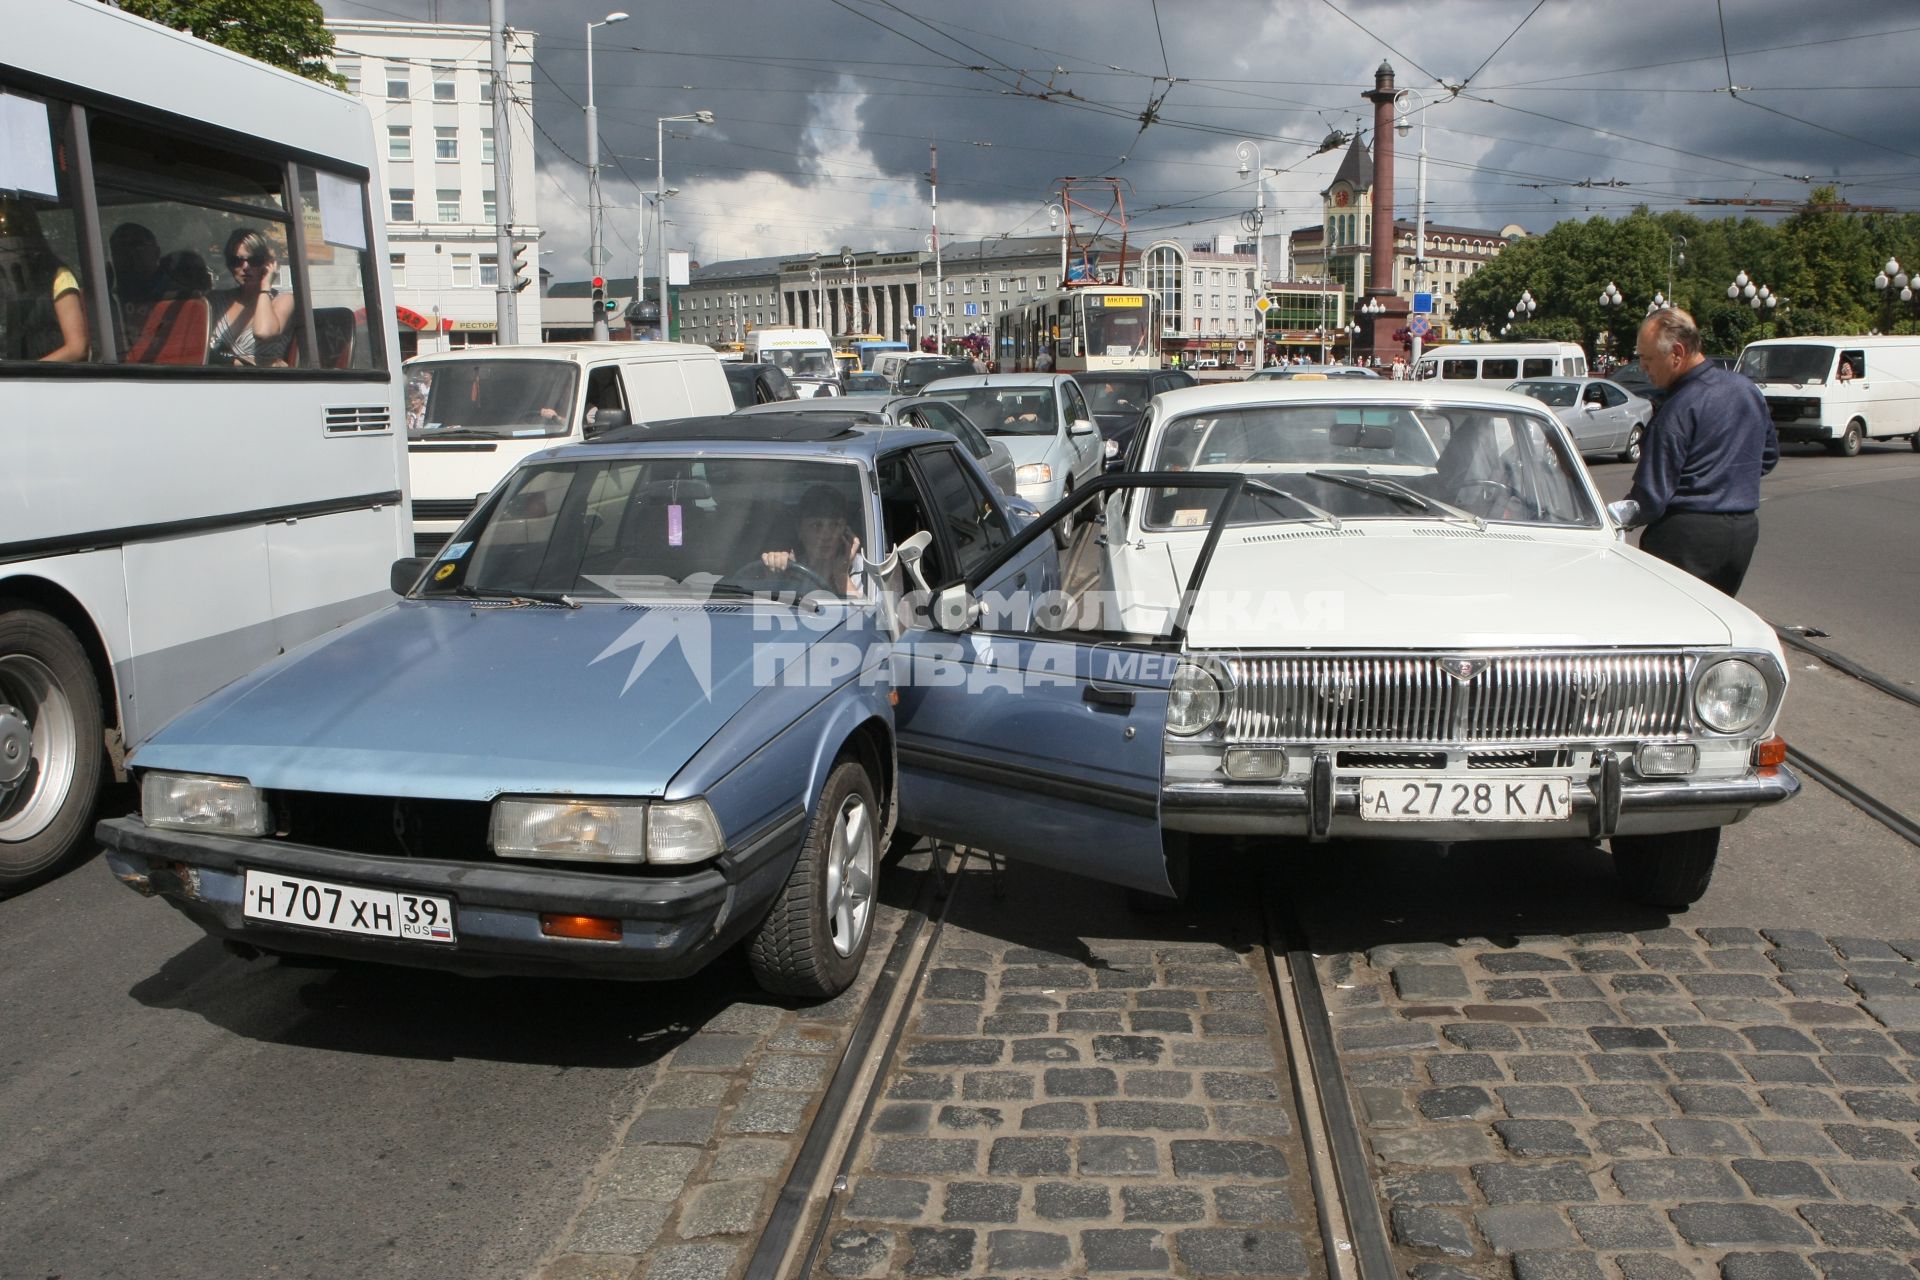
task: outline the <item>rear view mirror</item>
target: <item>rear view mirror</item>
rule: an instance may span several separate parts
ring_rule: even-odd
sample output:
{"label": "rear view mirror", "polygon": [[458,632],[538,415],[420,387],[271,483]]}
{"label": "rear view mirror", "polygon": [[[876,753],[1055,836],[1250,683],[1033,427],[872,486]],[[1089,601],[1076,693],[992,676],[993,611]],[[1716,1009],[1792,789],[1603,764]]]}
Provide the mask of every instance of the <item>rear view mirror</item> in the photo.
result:
{"label": "rear view mirror", "polygon": [[1330,427],[1330,443],[1336,447],[1386,451],[1394,449],[1398,442],[1397,433],[1393,427],[1342,421]]}
{"label": "rear view mirror", "polygon": [[408,594],[432,561],[430,557],[413,557],[395,561],[390,568],[390,590],[397,595],[404,596]]}

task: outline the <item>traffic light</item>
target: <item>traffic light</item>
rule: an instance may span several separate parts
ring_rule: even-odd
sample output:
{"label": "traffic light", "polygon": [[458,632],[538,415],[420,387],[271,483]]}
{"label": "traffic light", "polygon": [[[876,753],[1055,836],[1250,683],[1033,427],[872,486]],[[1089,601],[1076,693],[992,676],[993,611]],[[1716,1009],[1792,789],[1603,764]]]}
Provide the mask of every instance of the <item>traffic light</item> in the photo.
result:
{"label": "traffic light", "polygon": [[523,243],[514,246],[511,267],[512,290],[517,293],[525,289],[533,282],[526,259],[529,246]]}
{"label": "traffic light", "polygon": [[595,314],[605,310],[605,279],[597,275],[591,279],[591,290],[592,308]]}

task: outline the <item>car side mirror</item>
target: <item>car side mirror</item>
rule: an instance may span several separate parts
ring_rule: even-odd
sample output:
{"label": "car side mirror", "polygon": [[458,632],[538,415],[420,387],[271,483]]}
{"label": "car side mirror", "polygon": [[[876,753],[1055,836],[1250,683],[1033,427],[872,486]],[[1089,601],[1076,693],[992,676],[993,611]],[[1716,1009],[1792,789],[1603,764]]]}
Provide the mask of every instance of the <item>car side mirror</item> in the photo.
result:
{"label": "car side mirror", "polygon": [[933,622],[938,629],[950,632],[962,632],[970,629],[979,616],[979,604],[970,594],[963,583],[956,583],[941,591],[934,601]]}
{"label": "car side mirror", "polygon": [[1070,427],[1070,433],[1075,436],[1085,436],[1094,434],[1097,430],[1095,424],[1090,420],[1083,418],[1074,421]]}
{"label": "car side mirror", "polygon": [[882,572],[890,572],[892,563],[902,564],[920,592],[930,594],[931,589],[924,576],[921,565],[924,554],[933,537],[929,531],[921,530],[903,540],[888,557],[888,568]]}
{"label": "car side mirror", "polygon": [[598,409],[583,427],[583,436],[590,438],[609,430],[630,425],[631,420],[628,412],[623,409]]}
{"label": "car side mirror", "polygon": [[404,596],[408,594],[433,560],[429,557],[412,557],[395,561],[390,567],[390,589],[395,595]]}

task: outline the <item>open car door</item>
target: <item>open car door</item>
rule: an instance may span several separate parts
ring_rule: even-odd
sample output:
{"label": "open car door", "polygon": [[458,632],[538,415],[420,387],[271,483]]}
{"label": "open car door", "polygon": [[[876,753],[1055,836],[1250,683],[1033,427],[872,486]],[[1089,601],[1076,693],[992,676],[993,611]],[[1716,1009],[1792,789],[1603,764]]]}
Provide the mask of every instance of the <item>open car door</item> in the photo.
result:
{"label": "open car door", "polygon": [[[1159,823],[1170,699],[1178,721],[1186,710],[1182,677],[1185,622],[1220,535],[1216,512],[1235,508],[1247,479],[1234,473],[1120,473],[1097,478],[1039,517],[974,573],[910,610],[898,647],[896,724],[901,781],[900,828],[1145,891],[1173,896]],[[1190,573],[1182,579],[1164,547],[1125,543],[1123,509],[1131,502],[1157,503],[1184,525],[1211,526]],[[1035,596],[1016,587],[1015,571],[1037,538],[1062,540],[1062,589]]]}

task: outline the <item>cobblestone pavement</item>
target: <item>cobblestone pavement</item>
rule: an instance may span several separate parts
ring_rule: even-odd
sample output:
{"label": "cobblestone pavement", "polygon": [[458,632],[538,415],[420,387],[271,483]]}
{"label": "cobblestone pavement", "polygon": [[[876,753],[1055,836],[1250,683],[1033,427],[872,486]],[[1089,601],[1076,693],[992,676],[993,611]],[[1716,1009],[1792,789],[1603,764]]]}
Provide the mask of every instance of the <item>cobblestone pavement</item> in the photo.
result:
{"label": "cobblestone pavement", "polygon": [[813,1274],[832,1277],[1088,1274],[1322,1277],[1325,1270],[1256,903],[1226,882],[1188,910],[1163,916],[1135,915],[1115,888],[1015,866],[998,901],[983,870],[965,871],[921,994],[856,1152],[854,1172],[836,1203]]}
{"label": "cobblestone pavement", "polygon": [[1914,1280],[1920,1253],[1920,939],[1885,941],[1789,929],[1663,928],[1643,932],[1388,945],[1321,958],[1347,1078],[1370,1139],[1376,1179],[1403,1269],[1418,1280],[1506,1277],[1543,1280]]}
{"label": "cobblestone pavement", "polygon": [[[873,939],[859,980],[831,1002],[789,1007],[752,989],[742,964],[725,960],[690,982],[734,983],[740,995],[695,1028],[656,1066],[615,1146],[589,1167],[578,1211],[539,1280],[727,1280],[742,1273],[839,1057],[927,870],[923,852],[885,870]],[[636,998],[645,999],[646,986],[635,986]]]}

